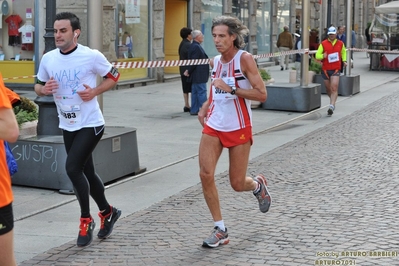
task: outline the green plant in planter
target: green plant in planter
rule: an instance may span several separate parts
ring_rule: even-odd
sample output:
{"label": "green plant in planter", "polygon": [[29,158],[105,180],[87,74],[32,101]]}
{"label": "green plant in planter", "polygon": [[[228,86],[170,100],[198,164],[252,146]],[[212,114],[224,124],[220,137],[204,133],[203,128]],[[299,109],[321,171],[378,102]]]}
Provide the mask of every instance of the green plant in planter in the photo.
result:
{"label": "green plant in planter", "polygon": [[270,73],[266,70],[262,68],[260,69],[258,69],[260,75],[262,79],[262,80],[267,81],[271,79],[271,77]]}
{"label": "green plant in planter", "polygon": [[38,111],[37,107],[34,102],[29,99],[25,97],[21,96],[20,98],[21,104],[13,108],[14,112],[17,121],[19,126],[23,123],[37,120],[38,118]]}
{"label": "green plant in planter", "polygon": [[311,62],[309,66],[309,71],[313,71],[317,74],[320,74],[322,70],[322,66],[320,62],[319,62],[313,58],[312,57]]}

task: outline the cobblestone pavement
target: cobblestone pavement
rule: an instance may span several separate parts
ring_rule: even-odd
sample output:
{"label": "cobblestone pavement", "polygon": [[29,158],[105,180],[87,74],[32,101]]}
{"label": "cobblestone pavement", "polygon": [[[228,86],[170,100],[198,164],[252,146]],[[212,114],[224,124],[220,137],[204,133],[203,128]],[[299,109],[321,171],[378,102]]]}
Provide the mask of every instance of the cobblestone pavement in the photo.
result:
{"label": "cobblestone pavement", "polygon": [[399,140],[399,92],[374,102],[363,109],[273,150],[250,161],[249,172],[253,176],[261,171],[268,179],[273,201],[270,211],[265,214],[259,212],[257,202],[251,193],[237,193],[230,188],[226,172],[218,175],[217,179],[225,222],[229,230],[230,244],[214,249],[201,248],[202,240],[208,236],[213,226],[210,215],[203,198],[200,183],[144,210],[135,213],[120,220],[110,238],[102,241],[95,239],[91,245],[85,248],[77,248],[74,241],[48,251],[20,264],[23,265],[241,265],[399,265],[399,240],[398,231],[399,223],[398,204],[399,178],[398,180],[399,164],[397,148]]}

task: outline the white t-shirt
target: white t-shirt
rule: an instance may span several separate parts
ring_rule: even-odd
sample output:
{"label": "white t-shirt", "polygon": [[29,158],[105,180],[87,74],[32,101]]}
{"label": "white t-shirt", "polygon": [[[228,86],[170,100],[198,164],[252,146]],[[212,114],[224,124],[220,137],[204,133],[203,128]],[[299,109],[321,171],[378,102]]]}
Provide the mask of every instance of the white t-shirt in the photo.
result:
{"label": "white t-shirt", "polygon": [[30,25],[24,25],[17,30],[21,33],[22,33],[21,43],[25,44],[32,43],[33,43],[33,33],[35,29],[34,26]]}
{"label": "white t-shirt", "polygon": [[112,66],[107,60],[103,54],[98,51],[79,44],[76,50],[69,54],[65,55],[61,54],[58,48],[44,54],[41,60],[37,76],[38,80],[46,83],[52,76],[58,82],[59,86],[57,93],[53,94],[54,100],[57,106],[57,110],[59,119],[59,127],[64,130],[75,131],[85,127],[95,127],[103,125],[105,122],[96,97],[85,103],[76,92],[85,90],[84,83],[95,89],[97,82],[97,74],[103,77],[111,70]]}

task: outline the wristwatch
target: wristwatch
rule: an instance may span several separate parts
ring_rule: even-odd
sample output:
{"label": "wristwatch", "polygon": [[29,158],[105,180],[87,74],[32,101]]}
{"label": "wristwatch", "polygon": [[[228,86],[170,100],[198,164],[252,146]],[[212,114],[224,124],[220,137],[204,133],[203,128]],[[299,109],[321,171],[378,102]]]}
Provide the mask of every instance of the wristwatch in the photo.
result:
{"label": "wristwatch", "polygon": [[229,92],[232,94],[230,95],[235,95],[236,93],[237,88],[234,86],[232,86],[231,89],[233,91]]}

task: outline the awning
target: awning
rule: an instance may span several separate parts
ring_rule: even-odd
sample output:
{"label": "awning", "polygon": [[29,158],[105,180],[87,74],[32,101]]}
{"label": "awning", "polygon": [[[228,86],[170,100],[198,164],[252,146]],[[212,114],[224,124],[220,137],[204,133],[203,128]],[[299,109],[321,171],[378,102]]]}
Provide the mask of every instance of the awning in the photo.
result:
{"label": "awning", "polygon": [[375,10],[376,14],[392,14],[399,13],[399,1],[393,1],[388,3],[375,7]]}

